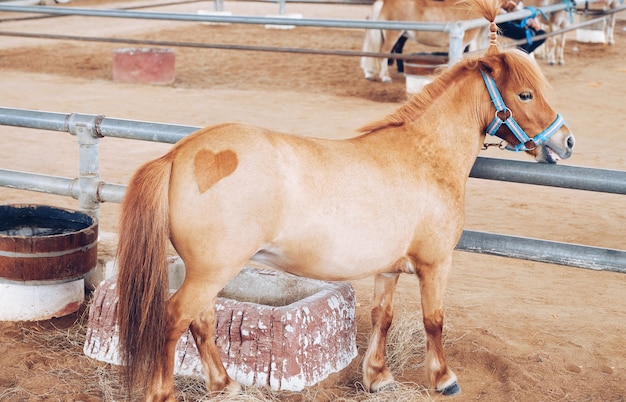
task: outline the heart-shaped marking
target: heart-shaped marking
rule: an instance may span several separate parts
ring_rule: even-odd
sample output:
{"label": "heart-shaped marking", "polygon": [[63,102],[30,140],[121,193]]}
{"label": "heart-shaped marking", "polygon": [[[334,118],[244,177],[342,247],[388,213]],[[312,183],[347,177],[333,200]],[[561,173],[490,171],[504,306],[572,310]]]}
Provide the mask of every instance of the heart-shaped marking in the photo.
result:
{"label": "heart-shaped marking", "polygon": [[237,154],[231,150],[226,150],[215,153],[209,150],[204,149],[197,153],[194,160],[194,172],[200,193],[204,193],[206,191],[219,181],[228,176],[235,171],[238,164]]}

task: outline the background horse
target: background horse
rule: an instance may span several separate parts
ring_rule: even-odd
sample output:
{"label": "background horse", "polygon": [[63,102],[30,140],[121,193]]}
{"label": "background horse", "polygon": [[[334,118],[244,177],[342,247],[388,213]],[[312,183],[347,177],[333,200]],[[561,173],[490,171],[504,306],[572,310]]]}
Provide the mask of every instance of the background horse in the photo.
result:
{"label": "background horse", "polygon": [[[468,10],[458,5],[456,0],[376,0],[373,5],[371,19],[381,21],[443,22],[463,20],[468,18]],[[416,42],[424,45],[436,47],[449,47],[449,35],[443,32],[407,31],[367,29],[362,51],[390,53],[403,35]],[[392,82],[388,70],[388,59],[361,57],[361,66],[367,79],[373,80],[378,75],[383,82]],[[480,39],[487,36],[483,27],[465,31],[463,42],[464,47],[469,46],[470,50],[476,50],[483,47]]]}
{"label": "background horse", "polygon": [[[547,32],[552,32],[567,28],[573,21],[573,11],[577,5],[577,12],[588,12],[589,3],[584,3],[584,9],[581,9],[581,3],[577,4],[572,0],[524,0],[524,6],[542,7],[557,4],[565,3],[569,5],[568,9],[561,10],[550,13],[547,19],[542,16],[541,21],[546,24]],[[543,55],[551,66],[557,64],[565,65],[564,52],[566,41],[565,33],[557,35],[549,36],[544,44]],[[616,13],[609,13],[606,17],[606,21],[604,26],[606,42],[610,45],[614,45],[614,30]],[[600,14],[614,9],[619,5],[621,0],[606,0],[599,3],[592,3],[592,12]]]}
{"label": "background horse", "polygon": [[[393,294],[401,272],[419,277],[424,329],[426,333],[426,373],[433,388],[446,395],[460,393],[457,377],[445,361],[442,337],[444,319],[443,295],[455,247],[463,230],[465,189],[469,174],[487,133],[501,137],[514,149],[530,153],[537,161],[553,163],[572,154],[573,136],[544,98],[545,80],[533,61],[517,50],[501,52],[496,43],[497,0],[469,0],[490,22],[492,44],[482,58],[467,58],[450,68],[394,113],[362,128],[359,137],[337,141],[299,137],[241,124],[224,124],[202,129],[177,143],[167,154],[142,166],[131,179],[122,206],[118,250],[118,320],[121,352],[125,365],[128,390],[141,389],[149,401],[174,401],[173,368],[176,343],[188,327],[195,340],[211,392],[237,393],[241,387],[229,377],[220,359],[215,343],[214,302],[219,291],[251,260],[301,276],[327,280],[346,280],[375,275],[371,336],[363,361],[363,384],[369,391],[378,391],[395,382],[385,363],[385,340],[393,318]],[[183,285],[168,299],[166,251],[169,239],[186,265]]]}
{"label": "background horse", "polygon": [[[605,0],[598,3],[593,3],[581,2],[577,4],[577,11],[584,13],[591,12],[594,14],[602,14],[615,9],[624,4],[624,0]],[[612,12],[606,15],[606,19],[604,29],[606,43],[613,46],[615,43],[614,32],[616,21],[616,12]]]}
{"label": "background horse", "polygon": [[[547,17],[542,13],[538,13],[537,17],[546,27],[546,32],[553,32],[564,29],[570,25],[571,21],[574,4],[571,0],[523,0],[524,6],[543,7],[551,5],[564,3],[569,5],[569,9],[560,10],[550,13]],[[557,64],[561,65],[565,65],[564,52],[566,41],[565,33],[560,34],[547,37],[543,46],[543,57],[547,58],[547,62],[551,65]]]}

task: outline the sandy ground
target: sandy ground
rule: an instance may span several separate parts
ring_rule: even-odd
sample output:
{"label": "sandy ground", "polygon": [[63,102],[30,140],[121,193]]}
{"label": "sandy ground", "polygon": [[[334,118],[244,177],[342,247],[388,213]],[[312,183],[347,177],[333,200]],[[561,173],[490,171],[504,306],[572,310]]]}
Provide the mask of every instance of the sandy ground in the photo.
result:
{"label": "sandy ground", "polygon": [[[396,74],[390,85],[363,80],[356,58],[176,48],[177,76],[175,84],[163,87],[113,83],[111,79],[112,51],[123,46],[112,44],[3,37],[0,42],[0,104],[5,107],[98,114],[111,117],[202,126],[227,121],[239,121],[293,133],[334,138],[352,137],[356,128],[397,108],[405,99],[403,76]],[[626,306],[626,275],[616,274],[457,252],[446,298],[448,362],[459,377],[464,394],[454,400],[523,401],[626,401]],[[468,184],[467,228],[626,250],[624,200],[621,196],[493,182],[471,179]],[[568,42],[565,66],[551,67],[539,62],[554,87],[550,102],[566,119],[577,137],[576,153],[566,164],[625,170],[626,23],[620,20],[616,29],[616,46]],[[81,334],[74,321],[77,315],[40,323],[0,323],[0,400],[37,401],[112,400],[94,381],[93,373],[114,371],[109,367],[80,358]],[[65,17],[0,22],[0,30],[146,38],[165,40],[358,50],[361,46],[362,31],[304,28],[285,31],[252,26],[210,26],[199,24]],[[0,167],[71,177],[77,176],[78,158],[76,139],[63,133],[0,127]],[[138,165],[165,152],[170,145],[110,139],[100,141],[102,179],[124,185]],[[288,11],[310,17],[364,18],[368,7],[289,4]],[[416,278],[402,277],[397,294],[397,317],[421,318]],[[75,199],[0,188],[1,203],[43,203],[78,209]],[[354,281],[360,305],[358,310],[361,338],[367,334],[371,280]],[[277,14],[277,4],[226,4],[236,14]],[[101,231],[111,233],[117,230],[118,204],[103,204],[101,211]],[[426,384],[423,368],[420,361],[395,374],[399,381]],[[325,381],[320,388],[356,387],[354,373]],[[211,1],[158,8],[164,10],[193,12],[213,7]],[[491,149],[484,156],[527,159],[522,156]],[[105,1],[74,1],[75,6],[107,6]],[[112,245],[104,244],[101,259],[110,258]],[[308,400],[310,396],[282,395],[292,400]],[[115,2],[115,6],[137,5],[143,2]],[[0,18],[17,17],[0,13]],[[58,331],[69,335],[59,339]]]}

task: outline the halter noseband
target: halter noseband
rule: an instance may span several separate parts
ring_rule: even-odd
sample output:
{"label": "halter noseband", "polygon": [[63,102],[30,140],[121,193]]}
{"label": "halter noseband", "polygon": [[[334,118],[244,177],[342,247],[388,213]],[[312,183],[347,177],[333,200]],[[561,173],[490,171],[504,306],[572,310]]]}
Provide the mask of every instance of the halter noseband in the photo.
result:
{"label": "halter noseband", "polygon": [[556,119],[543,131],[531,139],[514,119],[511,110],[506,107],[494,80],[483,71],[481,70],[482,76],[493,103],[496,109],[495,117],[486,129],[486,133],[494,137],[503,122],[506,125],[520,142],[517,146],[513,146],[509,144],[504,148],[515,152],[532,150],[547,140],[558,131],[565,122],[561,115],[558,113]]}

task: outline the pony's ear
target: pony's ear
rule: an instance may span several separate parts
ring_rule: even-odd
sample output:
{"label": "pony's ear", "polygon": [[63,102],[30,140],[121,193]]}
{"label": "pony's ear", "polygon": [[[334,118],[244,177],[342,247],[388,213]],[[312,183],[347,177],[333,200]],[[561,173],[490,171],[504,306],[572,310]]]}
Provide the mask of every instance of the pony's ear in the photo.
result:
{"label": "pony's ear", "polygon": [[492,74],[493,70],[490,63],[486,62],[485,60],[481,60],[479,64],[480,70],[481,70],[488,74]]}
{"label": "pony's ear", "polygon": [[487,56],[480,60],[480,68],[487,73],[495,78],[495,77],[499,76],[501,71],[503,67],[502,58],[497,55]]}

